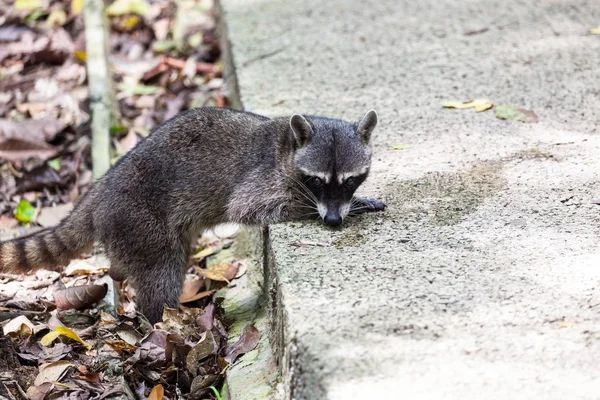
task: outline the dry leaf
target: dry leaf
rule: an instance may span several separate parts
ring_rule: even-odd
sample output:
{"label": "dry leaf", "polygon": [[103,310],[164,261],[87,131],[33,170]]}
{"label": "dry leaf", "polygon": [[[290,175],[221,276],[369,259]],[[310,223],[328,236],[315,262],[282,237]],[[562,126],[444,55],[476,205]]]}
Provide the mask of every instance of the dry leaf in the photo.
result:
{"label": "dry leaf", "polygon": [[77,309],[84,308],[102,299],[106,295],[108,288],[106,284],[101,285],[86,285],[76,286],[61,290],[54,291],[53,296],[57,308],[62,310]]}
{"label": "dry leaf", "polygon": [[196,271],[201,275],[212,280],[223,281],[228,282],[228,283],[236,277],[239,267],[231,264],[223,263],[218,264],[212,265],[206,269],[195,267]]}
{"label": "dry leaf", "polygon": [[92,257],[87,259],[78,259],[72,260],[66,268],[65,267],[64,273],[66,276],[81,275],[86,275],[103,274],[109,270],[109,266],[100,265],[96,265],[96,257]]}
{"label": "dry leaf", "polygon": [[80,343],[84,346],[89,350],[93,347],[81,339],[75,332],[68,328],[59,326],[52,331],[47,334],[40,340],[40,344],[44,346],[49,346],[54,340],[60,336],[63,336]]}
{"label": "dry leaf", "polygon": [[24,161],[31,158],[37,158],[43,160],[48,159],[56,155],[56,149],[52,146],[44,142],[38,141],[34,142],[26,140],[13,138],[0,141],[0,158],[13,162]]}
{"label": "dry leaf", "polygon": [[136,134],[134,130],[129,130],[128,134],[122,139],[119,141],[119,145],[121,148],[121,152],[126,153],[133,149],[141,140],[141,138]]}
{"label": "dry leaf", "polygon": [[124,352],[134,352],[136,349],[136,347],[122,340],[108,340],[105,342],[109,345],[120,354]]}
{"label": "dry leaf", "polygon": [[19,337],[23,338],[31,335],[34,329],[34,324],[25,316],[21,315],[9,321],[3,326],[4,334],[11,337]]}
{"label": "dry leaf", "polygon": [[74,15],[78,15],[82,12],[84,3],[84,0],[71,0],[71,13]]}
{"label": "dry leaf", "polygon": [[198,367],[201,361],[212,354],[215,354],[218,349],[218,346],[211,331],[209,330],[204,333],[202,338],[189,352],[186,358],[186,368],[191,372],[193,376],[196,376]]}
{"label": "dry leaf", "polygon": [[162,400],[164,395],[164,389],[162,385],[158,383],[152,390],[148,397],[148,400]]}
{"label": "dry leaf", "polygon": [[204,279],[195,279],[191,280],[185,280],[183,288],[180,298],[180,303],[185,303],[191,301],[189,299],[196,295],[200,289],[204,286]]}
{"label": "dry leaf", "polygon": [[51,140],[68,125],[68,124],[52,116],[42,117],[44,118],[32,119],[28,119],[21,121],[14,121],[6,119],[0,119],[0,138],[9,139],[20,139],[25,141],[37,143]]}
{"label": "dry leaf", "polygon": [[207,297],[211,295],[216,291],[212,290],[207,290],[205,291],[199,292],[197,293],[193,296],[183,299],[180,300],[181,303],[187,303],[191,302]]}
{"label": "dry leaf", "polygon": [[39,373],[35,379],[34,384],[37,386],[41,385],[47,382],[59,382],[60,380],[66,373],[69,368],[75,366],[70,362],[62,360],[51,363],[42,364],[39,369]]}
{"label": "dry leaf", "polygon": [[217,249],[217,248],[210,246],[209,246],[194,254],[191,258],[197,261],[200,261],[205,258],[213,254]]}
{"label": "dry leaf", "polygon": [[475,99],[470,101],[464,102],[456,100],[446,100],[441,102],[441,105],[446,108],[463,109],[474,108],[477,112],[481,112],[490,109],[493,105],[491,101],[487,99]]}
{"label": "dry leaf", "polygon": [[533,111],[514,106],[508,105],[499,105],[495,107],[495,113],[496,117],[500,119],[520,121],[526,123],[538,123],[538,117]]}
{"label": "dry leaf", "polygon": [[62,204],[51,207],[45,207],[41,208],[40,213],[36,221],[39,224],[43,227],[53,227],[57,225],[70,213],[73,208],[73,203],[65,203],[67,204]]}
{"label": "dry leaf", "polygon": [[42,7],[44,1],[40,0],[15,0],[15,1],[13,5],[15,9],[20,10],[31,10]]}
{"label": "dry leaf", "polygon": [[49,28],[53,28],[59,26],[63,26],[67,21],[67,15],[65,11],[60,9],[56,9],[50,13],[46,20],[46,26]]}
{"label": "dry leaf", "polygon": [[47,382],[37,386],[30,386],[27,390],[26,394],[28,399],[33,400],[43,400],[46,396],[48,394],[54,389],[55,385],[51,382]]}
{"label": "dry leaf", "polygon": [[0,229],[11,229],[16,227],[20,223],[14,218],[6,215],[2,215],[1,217],[0,215]]}
{"label": "dry leaf", "polygon": [[260,336],[259,331],[254,327],[249,325],[244,328],[238,341],[226,350],[226,355],[224,358],[228,363],[233,363],[238,356],[246,353],[253,350],[256,346],[259,340]]}

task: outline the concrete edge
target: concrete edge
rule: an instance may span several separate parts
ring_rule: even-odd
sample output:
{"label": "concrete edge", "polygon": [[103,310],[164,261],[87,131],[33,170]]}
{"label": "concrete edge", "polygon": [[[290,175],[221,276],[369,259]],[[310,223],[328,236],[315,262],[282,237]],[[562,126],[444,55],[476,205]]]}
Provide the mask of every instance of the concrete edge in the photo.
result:
{"label": "concrete edge", "polygon": [[215,301],[220,304],[229,325],[230,344],[235,342],[239,337],[244,327],[249,324],[255,326],[260,333],[260,339],[256,348],[239,359],[228,368],[226,375],[225,387],[226,399],[251,399],[269,400],[282,398],[278,395],[279,379],[279,373],[271,345],[272,339],[268,309],[265,304],[264,279],[262,266],[262,255],[261,250],[263,241],[259,230],[255,228],[240,228],[235,238],[235,243],[230,256],[245,263],[247,267],[246,274],[235,280],[235,284],[217,292],[215,296]]}
{"label": "concrete edge", "polygon": [[[235,252],[239,257],[246,258],[248,265],[247,273],[235,288],[225,291],[222,306],[228,319],[233,317],[230,334],[238,336],[246,323],[251,322],[262,333],[257,349],[245,355],[227,370],[225,385],[226,399],[269,399],[276,400],[288,398],[285,381],[282,386],[281,368],[283,352],[279,350],[284,342],[283,319],[278,314],[277,288],[270,249],[269,228],[265,226],[262,230],[255,228],[241,228],[236,241]],[[215,11],[217,22],[217,33],[220,41],[223,63],[223,76],[231,108],[244,110],[237,78],[235,62],[231,43],[229,39],[226,18],[226,12],[220,0],[215,0]],[[240,301],[254,302],[252,309],[254,315],[238,315],[242,309]],[[247,240],[240,240],[243,236]],[[239,293],[246,291],[246,295]]]}

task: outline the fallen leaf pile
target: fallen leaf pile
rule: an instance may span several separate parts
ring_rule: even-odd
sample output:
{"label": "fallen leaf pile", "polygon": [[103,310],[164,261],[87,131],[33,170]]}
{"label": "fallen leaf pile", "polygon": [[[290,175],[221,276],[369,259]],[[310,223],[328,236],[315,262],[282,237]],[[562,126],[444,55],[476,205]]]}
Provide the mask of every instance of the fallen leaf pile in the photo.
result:
{"label": "fallen leaf pile", "polygon": [[[91,180],[89,95],[87,85],[85,28],[82,12],[84,0],[0,0],[0,229],[29,224],[45,227],[54,225],[68,213],[73,204],[88,188]],[[114,162],[132,148],[160,123],[186,109],[204,106],[226,106],[226,100],[222,93],[220,51],[216,35],[212,0],[194,0],[177,3],[173,0],[119,0],[110,2],[107,10],[109,17],[109,61],[114,80],[115,119],[110,128],[114,150]]]}
{"label": "fallen leaf pile", "polygon": [[107,272],[104,259],[99,257],[73,261],[62,273],[42,270],[27,276],[2,275],[0,289],[0,385],[0,395],[10,398],[26,397],[35,399],[80,398],[103,398],[120,395],[132,398],[174,398],[211,399],[221,384],[227,367],[240,356],[254,349],[260,336],[256,328],[247,325],[236,342],[228,346],[227,328],[210,296],[216,289],[224,287],[244,273],[243,262],[225,262],[232,259],[233,230],[228,237],[218,237],[209,232],[199,239],[196,254],[204,254],[190,265],[179,310],[165,309],[162,322],[152,326],[133,309],[134,292],[125,284],[121,296],[123,301],[116,315],[103,311],[107,305],[101,298],[107,293],[107,286],[97,281]]}
{"label": "fallen leaf pile", "polygon": [[43,211],[46,216],[54,214],[53,205],[69,203],[89,186],[90,178],[87,150],[88,139],[86,135],[89,118],[86,102],[88,95],[85,64],[76,56],[83,51],[85,46],[82,17],[75,1],[17,0],[13,3],[6,0],[0,0],[0,118],[0,180],[0,214],[0,228],[11,228],[19,222],[26,223],[34,221]]}
{"label": "fallen leaf pile", "polygon": [[126,152],[157,125],[186,109],[207,106],[225,107],[225,99],[220,90],[223,84],[219,59],[220,51],[215,33],[215,26],[211,1],[199,0],[178,3],[184,8],[178,11],[171,0],[159,0],[148,3],[143,0],[117,0],[108,7],[112,31],[110,41],[112,48],[110,60],[116,82],[116,98],[119,103],[122,117],[119,123],[112,128],[116,135],[115,144],[118,152]]}

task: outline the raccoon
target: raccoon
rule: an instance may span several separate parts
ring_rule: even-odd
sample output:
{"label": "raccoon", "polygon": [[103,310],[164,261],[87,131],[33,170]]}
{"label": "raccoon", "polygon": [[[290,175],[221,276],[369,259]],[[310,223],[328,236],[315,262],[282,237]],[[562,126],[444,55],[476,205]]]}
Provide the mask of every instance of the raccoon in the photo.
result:
{"label": "raccoon", "polygon": [[13,240],[0,243],[0,272],[24,272],[32,269],[61,267],[82,254],[90,251],[95,241],[101,242],[111,263],[109,275],[117,281],[128,279],[136,290],[138,309],[153,323],[161,319],[164,306],[177,307],[191,250],[191,240],[204,230],[221,223],[260,225],[319,217],[329,226],[339,226],[348,214],[383,210],[386,206],[378,200],[353,197],[354,192],[367,177],[371,162],[370,137],[377,123],[376,111],[368,111],[360,122],[354,124],[335,119],[299,115],[272,119],[252,113],[218,108],[201,108],[186,111],[163,123],[116,164],[82,198],[71,213],[57,227]]}

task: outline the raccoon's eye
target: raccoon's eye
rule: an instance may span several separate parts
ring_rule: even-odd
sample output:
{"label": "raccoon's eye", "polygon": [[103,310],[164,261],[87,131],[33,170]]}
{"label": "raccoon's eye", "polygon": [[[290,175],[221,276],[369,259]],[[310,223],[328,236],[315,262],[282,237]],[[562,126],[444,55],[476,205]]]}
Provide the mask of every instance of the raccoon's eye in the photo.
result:
{"label": "raccoon's eye", "polygon": [[316,177],[313,177],[309,179],[308,183],[313,186],[316,187],[321,187],[323,184],[322,180],[320,178]]}
{"label": "raccoon's eye", "polygon": [[349,187],[350,187],[354,186],[355,182],[356,181],[354,177],[350,177],[345,181],[345,185]]}

